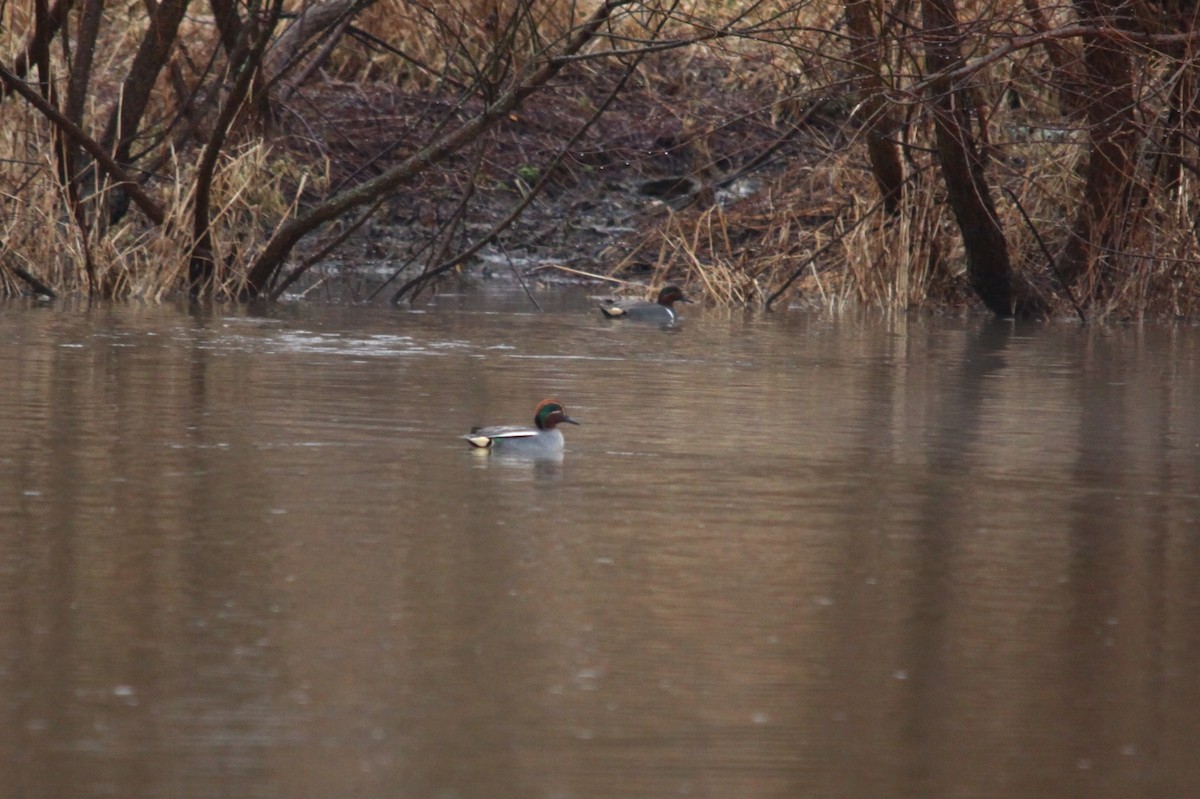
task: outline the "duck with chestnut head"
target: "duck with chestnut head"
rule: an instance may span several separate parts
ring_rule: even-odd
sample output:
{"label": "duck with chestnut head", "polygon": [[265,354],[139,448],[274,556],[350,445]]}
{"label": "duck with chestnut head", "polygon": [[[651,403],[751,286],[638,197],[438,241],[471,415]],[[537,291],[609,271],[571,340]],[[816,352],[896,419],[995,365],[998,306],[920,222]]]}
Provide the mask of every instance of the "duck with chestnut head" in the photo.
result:
{"label": "duck with chestnut head", "polygon": [[660,291],[655,302],[639,300],[608,300],[600,304],[600,309],[605,317],[615,319],[628,319],[633,321],[650,322],[666,326],[674,325],[679,317],[672,305],[677,302],[690,303],[680,288],[669,284]]}

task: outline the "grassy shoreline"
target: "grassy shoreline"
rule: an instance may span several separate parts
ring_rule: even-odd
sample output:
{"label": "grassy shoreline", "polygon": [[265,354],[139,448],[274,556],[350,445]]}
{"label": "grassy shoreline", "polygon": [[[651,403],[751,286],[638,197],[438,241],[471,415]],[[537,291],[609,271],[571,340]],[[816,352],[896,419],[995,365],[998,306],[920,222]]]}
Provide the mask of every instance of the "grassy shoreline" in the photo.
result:
{"label": "grassy shoreline", "polygon": [[[847,35],[839,6],[806,3],[726,9],[701,6],[673,12],[639,3],[619,4],[575,56],[564,49],[596,8],[551,3],[535,16],[529,6],[469,6],[453,22],[391,0],[353,17],[316,67],[285,73],[296,82],[254,83],[224,122],[220,113],[234,86],[215,20],[197,13],[186,17],[122,164],[163,211],[156,223],[81,149],[64,161],[62,135],[45,113],[11,90],[0,106],[0,290],[163,300],[195,291],[198,273],[214,296],[238,297],[261,255],[288,226],[382,176],[387,186],[299,235],[260,293],[275,296],[322,258],[384,260],[416,272],[472,268],[480,246],[514,259],[637,284],[676,281],[712,305],[761,307],[769,301],[823,307],[982,309],[942,172],[918,37],[881,39],[873,61],[862,58],[862,40]],[[1134,110],[1146,134],[1116,221],[1097,219],[1083,272],[1066,275],[1086,200],[1095,190],[1096,132],[1079,109],[1096,94],[1079,94],[1075,109],[1041,70],[1061,67],[1043,41],[1002,54],[1026,12],[1000,4],[967,7],[964,28],[985,66],[970,68],[970,135],[1020,289],[1050,318],[1077,315],[1086,319],[1195,318],[1200,312],[1200,259],[1193,222],[1192,138],[1174,136],[1173,97],[1168,75],[1191,76],[1190,55],[1148,50]],[[84,133],[101,143],[135,49],[149,28],[144,10],[132,7],[104,18],[94,53],[97,65],[78,116]],[[903,156],[903,202],[888,210],[867,151],[883,113],[900,120],[884,141]],[[78,55],[58,39],[26,79],[65,111]],[[4,7],[0,63],[15,65],[36,28],[15,6]],[[403,172],[432,142],[493,112],[496,118],[420,169]],[[494,105],[544,62],[553,73],[500,114]],[[294,18],[284,15],[256,67],[264,77]],[[1056,39],[1077,68],[1084,37]],[[1050,22],[1067,30],[1080,21],[1061,7]],[[861,65],[874,63],[880,87],[870,92]],[[298,59],[302,68],[321,50],[318,38]],[[79,34],[78,12],[66,17],[66,30]],[[217,153],[205,173],[203,153]]]}

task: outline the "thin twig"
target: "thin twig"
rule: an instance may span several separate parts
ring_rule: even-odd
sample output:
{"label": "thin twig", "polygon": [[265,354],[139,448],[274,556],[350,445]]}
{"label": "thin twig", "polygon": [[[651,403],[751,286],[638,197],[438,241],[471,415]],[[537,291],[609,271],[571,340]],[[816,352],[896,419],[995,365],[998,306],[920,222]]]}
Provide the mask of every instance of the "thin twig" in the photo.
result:
{"label": "thin twig", "polygon": [[[298,241],[317,228],[357,206],[371,204],[381,193],[392,192],[403,183],[472,141],[476,140],[559,74],[562,66],[550,60],[532,62],[521,70],[510,86],[474,118],[424,146],[396,166],[356,187],[328,199],[281,226],[247,267],[242,295],[248,298],[261,294],[269,279]],[[564,47],[565,53],[576,52],[589,43],[596,32],[616,9],[633,0],[607,0],[596,9],[583,24],[573,30]]]}
{"label": "thin twig", "polygon": [[1067,295],[1075,309],[1081,322],[1086,324],[1087,320],[1085,312],[1076,298],[1072,289],[1059,268],[1056,260],[1050,252],[1042,237],[1025,210],[1014,192],[1006,186],[1001,186],[1002,191],[1007,194],[1022,217],[1034,237],[1046,260],[1051,272]]}
{"label": "thin twig", "polygon": [[633,282],[609,276],[594,273],[574,268],[559,264],[551,264],[548,263],[536,265],[530,268],[530,272],[551,269],[583,277],[600,281],[604,281],[626,286],[635,284]]}
{"label": "thin twig", "polygon": [[[424,245],[384,281],[368,296],[366,301],[370,302],[405,271],[425,250],[437,245],[435,251],[427,258],[427,263],[444,263],[453,241],[459,230],[464,226],[468,211],[482,173],[487,150],[482,141],[477,148],[476,156],[466,188],[449,219],[440,225],[432,234],[432,244]],[[430,270],[426,269],[421,274],[425,274]]]}
{"label": "thin twig", "polygon": [[[786,280],[782,286],[769,296],[764,304],[764,310],[771,310],[771,306],[815,260],[835,245],[840,243],[847,236],[884,206],[884,200],[880,199],[873,205],[863,215],[840,234],[831,238],[831,240],[811,254],[791,276]],[[835,220],[840,219],[842,214],[850,205],[846,204],[839,208],[835,214]]]}
{"label": "thin twig", "polygon": [[0,65],[0,82],[19,95],[70,138],[90,154],[139,207],[148,218],[157,225],[162,225],[165,219],[165,213],[161,204],[152,199],[136,181],[91,137],[47,101],[24,81]]}
{"label": "thin twig", "polygon": [[327,256],[343,243],[375,213],[387,198],[385,196],[379,198],[376,202],[323,247],[304,260],[288,274],[278,287],[271,291],[269,298],[272,302],[277,301],[289,287],[315,264]]}
{"label": "thin twig", "polygon": [[521,202],[503,219],[499,221],[485,234],[464,250],[445,260],[433,269],[424,272],[408,281],[393,295],[391,302],[396,305],[408,294],[415,291],[435,277],[455,267],[464,259],[478,252],[494,237],[511,225],[548,184],[549,178],[568,154],[571,148],[599,119],[615,99],[638,68],[643,58],[639,55],[631,63],[612,90],[591,116],[557,153]]}
{"label": "thin twig", "polygon": [[517,280],[534,306],[540,312],[544,310],[532,294],[518,268],[509,255],[501,240],[497,238],[496,243],[501,252]]}

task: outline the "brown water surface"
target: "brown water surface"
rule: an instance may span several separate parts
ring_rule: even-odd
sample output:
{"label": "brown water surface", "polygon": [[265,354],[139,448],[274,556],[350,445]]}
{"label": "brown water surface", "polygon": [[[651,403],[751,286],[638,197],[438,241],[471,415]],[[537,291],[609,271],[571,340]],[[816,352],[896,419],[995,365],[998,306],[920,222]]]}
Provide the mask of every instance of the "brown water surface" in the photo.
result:
{"label": "brown water surface", "polygon": [[[442,296],[427,309],[278,307],[259,312],[127,306],[84,309],[0,307],[0,777],[6,798],[83,797],[836,797],[848,799],[959,797],[1186,797],[1200,784],[1200,330],[1185,327],[1103,328],[947,320],[728,314],[689,308],[683,328],[669,332],[603,321],[582,290],[543,294],[540,315],[521,296],[500,289]],[[530,462],[474,454],[457,436],[476,423],[529,423],[535,403],[557,395],[576,419],[562,460]]]}

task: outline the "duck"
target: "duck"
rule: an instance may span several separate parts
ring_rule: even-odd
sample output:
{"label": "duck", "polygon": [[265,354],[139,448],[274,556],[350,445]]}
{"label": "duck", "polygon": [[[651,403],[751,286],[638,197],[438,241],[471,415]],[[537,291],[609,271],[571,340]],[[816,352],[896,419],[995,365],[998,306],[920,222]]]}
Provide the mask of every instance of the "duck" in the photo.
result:
{"label": "duck", "polygon": [[557,399],[545,399],[536,406],[534,418],[534,427],[508,425],[473,427],[469,433],[461,436],[477,449],[509,454],[528,455],[553,455],[562,452],[564,445],[564,436],[557,426],[562,423],[577,425],[581,424],[567,415],[562,404]]}
{"label": "duck", "polygon": [[652,322],[667,326],[675,324],[679,317],[672,306],[677,302],[691,303],[680,288],[672,284],[661,289],[655,302],[636,300],[608,300],[600,303],[600,310],[607,318],[622,318],[637,321]]}

